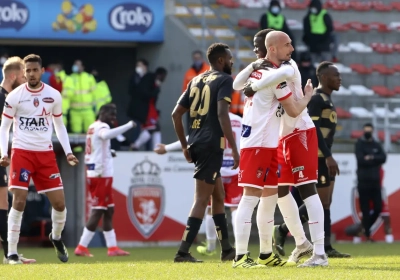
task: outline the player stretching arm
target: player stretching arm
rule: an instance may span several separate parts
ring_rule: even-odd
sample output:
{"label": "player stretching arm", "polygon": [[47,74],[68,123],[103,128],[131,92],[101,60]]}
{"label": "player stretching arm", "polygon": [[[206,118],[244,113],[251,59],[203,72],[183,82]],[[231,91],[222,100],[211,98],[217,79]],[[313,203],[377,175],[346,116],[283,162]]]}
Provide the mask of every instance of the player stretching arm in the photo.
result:
{"label": "player stretching arm", "polygon": [[105,104],[100,108],[98,120],[89,126],[86,138],[85,161],[87,169],[87,182],[92,198],[96,198],[92,208],[91,214],[81,237],[79,244],[75,250],[75,255],[80,256],[92,257],[88,249],[88,246],[94,235],[100,219],[103,218],[103,232],[108,250],[108,256],[126,256],[130,254],[117,247],[116,235],[112,225],[114,210],[114,206],[112,190],[113,176],[113,161],[110,146],[110,140],[136,126],[134,122],[130,120],[127,124],[111,129],[111,125],[116,122],[117,110],[115,104]]}
{"label": "player stretching arm", "polygon": [[[239,155],[233,135],[228,113],[229,104],[231,99],[233,81],[231,77],[232,67],[232,55],[227,44],[215,43],[208,48],[207,56],[211,66],[211,70],[193,78],[184,94],[180,98],[172,114],[175,131],[179,139],[186,160],[195,164],[194,178],[196,179],[195,194],[195,200],[189,215],[187,224],[180,247],[174,259],[175,262],[202,262],[191,256],[189,250],[200,228],[210,195],[212,198],[212,214],[222,249],[221,256],[221,261],[232,260],[235,255],[235,250],[230,244],[224,206],[224,191],[220,171],[222,164],[225,143],[224,134],[232,148],[234,161],[233,170],[239,166]],[[186,140],[181,117],[190,110],[190,122],[189,141]]]}
{"label": "player stretching arm", "polygon": [[25,71],[25,76],[28,82],[19,86],[7,96],[3,113],[3,119],[0,129],[0,145],[2,157],[0,161],[0,165],[5,167],[10,165],[10,160],[8,156],[9,130],[14,120],[10,173],[11,177],[9,188],[13,195],[13,203],[8,218],[9,228],[8,232],[9,250],[8,254],[9,264],[21,264],[22,262],[18,255],[17,250],[23,213],[25,207],[30,179],[34,182],[37,192],[46,194],[52,206],[52,231],[48,237],[55,247],[58,258],[63,262],[68,262],[68,252],[60,237],[65,225],[67,212],[65,204],[63,185],[53,149],[52,139],[53,123],[58,138],[70,165],[76,165],[79,160],[72,154],[67,131],[62,120],[62,101],[61,94],[51,87],[41,82],[41,76],[44,72],[40,56],[32,54],[24,57]]}

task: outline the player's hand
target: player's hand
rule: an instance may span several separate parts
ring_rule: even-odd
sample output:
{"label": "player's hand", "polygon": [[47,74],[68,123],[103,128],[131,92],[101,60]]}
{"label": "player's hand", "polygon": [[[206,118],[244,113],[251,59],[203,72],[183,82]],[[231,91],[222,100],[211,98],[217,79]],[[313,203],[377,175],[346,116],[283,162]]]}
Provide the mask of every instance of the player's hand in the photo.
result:
{"label": "player's hand", "polygon": [[157,144],[157,146],[154,150],[154,152],[160,155],[167,153],[166,149],[165,148],[166,145],[161,143],[162,144]]}
{"label": "player's hand", "polygon": [[70,152],[67,156],[67,160],[70,165],[73,166],[74,166],[79,163],[79,160],[71,153]]}
{"label": "player's hand", "polygon": [[187,148],[184,148],[183,151],[183,153],[188,163],[192,163],[193,161]]}
{"label": "player's hand", "polygon": [[129,121],[133,124],[132,125],[133,128],[137,126],[136,122],[132,120]]}
{"label": "player's hand", "polygon": [[244,86],[243,91],[244,95],[248,97],[251,97],[257,92],[253,91],[253,90],[251,86],[252,85],[251,82],[246,82]]}
{"label": "player's hand", "polygon": [[233,165],[232,170],[237,169],[239,166],[240,159],[240,155],[238,151],[236,150],[237,151],[233,151],[234,167]]}
{"label": "player's hand", "polygon": [[0,160],[0,166],[4,167],[8,167],[10,164],[10,158],[9,160],[8,156],[2,156]]}
{"label": "player's hand", "polygon": [[313,90],[313,85],[310,78],[309,80],[308,78],[306,86],[304,88],[304,96],[310,100],[313,94],[314,88]]}
{"label": "player's hand", "polygon": [[331,177],[335,177],[336,175],[340,175],[340,171],[337,163],[333,157],[331,156],[326,158],[326,164],[328,168],[329,172],[329,174]]}
{"label": "player's hand", "polygon": [[117,156],[116,151],[113,149],[109,150],[111,151],[111,154],[113,158]]}
{"label": "player's hand", "polygon": [[373,155],[368,155],[364,156],[364,159],[368,161],[368,160],[372,160],[373,159]]}
{"label": "player's hand", "polygon": [[257,70],[261,69],[268,70],[268,68],[272,68],[274,67],[272,63],[269,61],[265,59],[259,59],[252,63],[253,70]]}

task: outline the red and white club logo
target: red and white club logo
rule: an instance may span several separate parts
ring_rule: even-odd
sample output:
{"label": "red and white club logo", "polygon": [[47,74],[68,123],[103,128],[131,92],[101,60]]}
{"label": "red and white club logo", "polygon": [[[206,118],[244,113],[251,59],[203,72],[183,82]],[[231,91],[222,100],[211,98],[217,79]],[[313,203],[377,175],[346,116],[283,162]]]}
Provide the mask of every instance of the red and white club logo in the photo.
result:
{"label": "red and white club logo", "polygon": [[37,97],[35,97],[33,101],[33,105],[36,107],[40,106],[39,105],[39,101]]}
{"label": "red and white club logo", "polygon": [[132,185],[129,190],[129,194],[127,198],[127,204],[129,216],[132,223],[139,232],[147,239],[154,233],[161,223],[164,217],[165,199],[165,193],[160,176],[161,170],[158,165],[146,159],[145,160],[135,165],[132,170],[133,176],[132,181]]}

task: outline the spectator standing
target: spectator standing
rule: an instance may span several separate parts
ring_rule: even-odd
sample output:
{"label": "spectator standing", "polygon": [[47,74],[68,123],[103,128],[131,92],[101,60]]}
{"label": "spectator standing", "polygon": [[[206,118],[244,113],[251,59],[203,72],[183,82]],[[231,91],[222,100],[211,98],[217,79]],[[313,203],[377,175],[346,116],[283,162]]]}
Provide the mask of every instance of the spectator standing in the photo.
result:
{"label": "spectator standing", "polygon": [[311,58],[310,53],[308,52],[301,52],[300,55],[298,68],[300,72],[303,86],[306,84],[308,79],[311,79],[312,83],[317,88],[319,83],[316,74],[316,69],[313,64]]}
{"label": "spectator standing", "polygon": [[[373,241],[370,236],[370,229],[380,215],[382,208],[381,177],[381,167],[386,161],[386,154],[379,142],[376,141],[373,137],[373,128],[372,124],[368,123],[364,125],[364,136],[359,139],[358,140],[355,145],[355,151],[357,162],[357,176],[358,182],[357,187],[359,195],[359,201],[362,214],[362,225],[364,229],[364,233],[368,241]],[[370,204],[371,200],[373,204],[373,213],[370,215]]]}

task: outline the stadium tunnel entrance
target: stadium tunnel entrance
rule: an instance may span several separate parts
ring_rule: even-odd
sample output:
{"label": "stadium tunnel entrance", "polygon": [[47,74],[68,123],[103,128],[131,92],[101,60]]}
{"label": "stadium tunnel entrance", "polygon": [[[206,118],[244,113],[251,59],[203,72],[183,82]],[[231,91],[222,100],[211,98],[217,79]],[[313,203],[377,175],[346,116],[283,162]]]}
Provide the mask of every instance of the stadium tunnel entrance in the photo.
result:
{"label": "stadium tunnel entrance", "polygon": [[85,71],[90,73],[95,68],[107,83],[110,89],[112,95],[113,101],[118,106],[118,117],[119,121],[126,121],[126,107],[129,101],[128,88],[130,78],[135,68],[135,64],[137,48],[135,43],[120,43],[91,42],[49,41],[19,41],[3,42],[0,47],[3,53],[5,50],[9,56],[18,56],[22,58],[29,54],[33,53],[41,56],[45,69],[49,64],[60,62],[62,63],[67,74],[71,74],[71,69],[73,64],[76,59],[81,59],[85,67]]}

